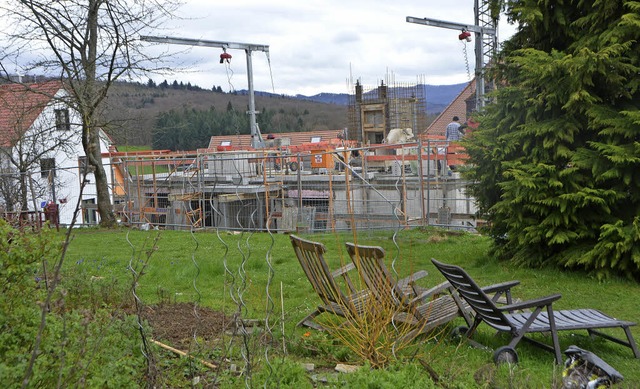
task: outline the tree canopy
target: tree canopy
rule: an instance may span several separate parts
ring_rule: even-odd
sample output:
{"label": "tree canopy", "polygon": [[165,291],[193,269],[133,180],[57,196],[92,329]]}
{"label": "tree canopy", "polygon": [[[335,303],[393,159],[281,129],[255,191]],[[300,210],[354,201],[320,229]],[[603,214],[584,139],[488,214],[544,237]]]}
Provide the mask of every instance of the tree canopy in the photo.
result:
{"label": "tree canopy", "polygon": [[109,89],[118,79],[148,73],[165,60],[160,56],[151,56],[145,52],[139,38],[142,33],[153,30],[172,15],[179,2],[164,0],[141,0],[133,2],[125,0],[74,0],[62,1],[34,0],[20,0],[9,3],[0,3],[0,14],[9,21],[8,28],[1,31],[0,37],[5,45],[0,51],[0,59],[9,59],[24,63],[24,70],[58,78],[64,82],[69,96],[62,101],[79,114],[82,144],[88,162],[93,168],[98,209],[101,226],[114,226],[116,222],[112,207],[108,184],[108,176],[102,164],[102,153],[99,136],[100,129],[107,126],[101,116]]}
{"label": "tree canopy", "polygon": [[[180,109],[172,109],[159,114],[156,122],[156,126],[153,132],[153,148],[185,151],[206,147],[209,142],[211,136],[224,135],[249,134],[249,118],[245,110],[239,111],[229,100],[224,110],[219,110],[212,106],[207,110],[184,107]],[[263,107],[258,117],[258,123],[264,133],[298,132],[309,130],[309,126],[303,118],[309,114],[308,109],[301,112],[296,109],[286,110],[282,108],[278,111]]]}
{"label": "tree canopy", "polygon": [[617,273],[640,279],[640,18],[640,2],[628,0],[577,0],[561,1],[515,0],[503,2],[508,18],[519,26],[516,34],[505,44],[493,70],[499,88],[493,94],[493,100],[479,116],[481,125],[466,141],[472,167],[468,173],[475,183],[470,190],[478,201],[480,212],[489,222],[496,254],[530,266],[556,265],[595,271],[599,277]]}

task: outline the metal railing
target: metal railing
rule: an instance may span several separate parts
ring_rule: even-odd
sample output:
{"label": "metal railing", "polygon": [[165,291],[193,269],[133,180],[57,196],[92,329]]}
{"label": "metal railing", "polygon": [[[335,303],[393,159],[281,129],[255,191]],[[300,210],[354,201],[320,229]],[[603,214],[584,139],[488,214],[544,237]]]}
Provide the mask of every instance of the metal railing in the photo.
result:
{"label": "metal railing", "polygon": [[169,154],[114,159],[112,168],[125,172],[120,196],[115,196],[116,211],[123,223],[148,227],[179,229],[221,228],[235,230],[306,231],[335,231],[339,230],[389,228],[434,225],[464,228],[474,227],[476,208],[473,199],[466,196],[466,183],[454,169],[463,163],[464,155],[456,152],[457,148],[442,141],[429,142],[355,149],[332,150],[314,149],[292,152],[288,149],[202,153],[190,156]]}

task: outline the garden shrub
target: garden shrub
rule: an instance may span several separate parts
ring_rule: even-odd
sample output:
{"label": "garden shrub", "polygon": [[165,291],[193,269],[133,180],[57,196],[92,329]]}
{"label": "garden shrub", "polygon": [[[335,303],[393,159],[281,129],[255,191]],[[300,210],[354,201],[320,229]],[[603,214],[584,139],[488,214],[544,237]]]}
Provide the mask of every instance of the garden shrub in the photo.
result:
{"label": "garden shrub", "polygon": [[28,379],[28,387],[63,387],[79,385],[108,388],[137,387],[142,383],[145,360],[139,348],[139,338],[134,336],[138,325],[134,317],[119,314],[111,308],[98,304],[94,306],[86,305],[81,309],[79,304],[67,304],[73,295],[87,295],[94,292],[89,278],[83,283],[75,279],[70,290],[61,282],[55,290],[47,307],[47,291],[52,286],[53,268],[60,261],[62,243],[60,237],[54,230],[44,229],[36,233],[29,231],[18,231],[0,219],[0,356],[0,380],[5,388],[20,387],[26,375],[37,338],[41,320],[45,320],[45,326],[32,372]]}

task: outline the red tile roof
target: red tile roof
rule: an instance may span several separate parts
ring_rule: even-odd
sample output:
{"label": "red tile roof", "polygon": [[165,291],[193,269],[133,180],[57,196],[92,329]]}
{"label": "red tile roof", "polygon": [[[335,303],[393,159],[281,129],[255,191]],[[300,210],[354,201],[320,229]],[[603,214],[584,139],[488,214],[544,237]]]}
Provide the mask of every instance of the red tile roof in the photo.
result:
{"label": "red tile roof", "polygon": [[428,127],[423,137],[436,136],[445,136],[446,127],[452,120],[453,116],[458,116],[460,119],[460,123],[464,123],[468,120],[467,115],[467,111],[466,100],[475,94],[475,77],[445,109]]}
{"label": "red tile roof", "polygon": [[[277,139],[283,139],[288,138],[290,142],[290,146],[297,146],[311,142],[312,138],[320,138],[319,141],[327,141],[338,138],[336,137],[343,131],[339,130],[318,130],[320,131],[300,132],[274,133],[274,137]],[[251,148],[251,135],[232,135],[230,136],[212,136],[206,152],[211,152],[220,151],[219,146],[224,146],[224,142],[232,142],[228,145],[235,150],[246,150]],[[268,134],[263,134],[263,137],[266,142]]]}
{"label": "red tile roof", "polygon": [[33,84],[8,84],[0,85],[0,147],[10,147],[14,145],[31,126],[44,109],[51,101],[53,97],[63,86],[60,81],[50,81],[48,82]]}

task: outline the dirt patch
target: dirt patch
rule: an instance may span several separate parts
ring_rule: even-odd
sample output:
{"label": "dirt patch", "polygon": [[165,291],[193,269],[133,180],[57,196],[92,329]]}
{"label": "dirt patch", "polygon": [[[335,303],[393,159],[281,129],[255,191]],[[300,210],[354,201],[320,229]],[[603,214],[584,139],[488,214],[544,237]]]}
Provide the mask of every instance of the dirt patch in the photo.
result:
{"label": "dirt patch", "polygon": [[225,332],[233,327],[233,319],[221,312],[188,303],[177,303],[175,304],[164,304],[156,306],[148,306],[143,308],[142,317],[147,320],[152,328],[154,339],[181,350],[188,350],[195,339],[209,343],[221,338]]}

